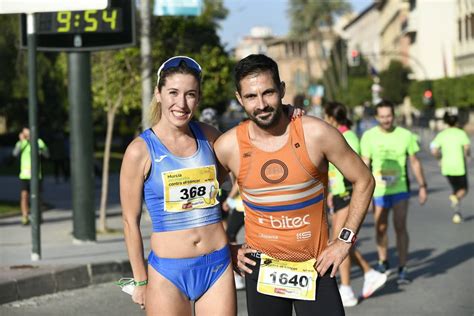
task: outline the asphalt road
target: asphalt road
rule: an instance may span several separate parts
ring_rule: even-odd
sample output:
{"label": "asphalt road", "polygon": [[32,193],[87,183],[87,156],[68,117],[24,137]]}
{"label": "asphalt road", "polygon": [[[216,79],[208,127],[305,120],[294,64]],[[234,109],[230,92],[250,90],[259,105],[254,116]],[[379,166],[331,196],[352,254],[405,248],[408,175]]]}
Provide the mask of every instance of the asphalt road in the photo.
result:
{"label": "asphalt road", "polygon": [[[402,287],[397,285],[395,281],[396,273],[392,273],[386,286],[370,298],[351,308],[346,308],[346,315],[474,315],[474,240],[474,193],[470,193],[463,203],[465,222],[458,225],[451,223],[451,214],[447,197],[450,191],[446,179],[440,175],[437,163],[426,152],[420,155],[423,162],[429,188],[429,199],[426,205],[420,207],[415,196],[411,198],[408,225],[410,240],[409,273],[414,283]],[[77,290],[58,293],[7,304],[0,306],[1,316],[18,315],[144,315],[137,305],[132,304],[128,295],[122,292],[115,285],[108,283]],[[359,236],[359,248],[370,263],[375,265],[376,259],[372,213],[368,215]],[[396,270],[397,262],[393,225],[390,225],[390,263]],[[360,293],[362,285],[362,275],[359,269],[353,266],[353,289]],[[240,291],[238,295],[239,315],[246,315],[244,292]],[[474,168],[471,162],[469,183],[473,183]]]}

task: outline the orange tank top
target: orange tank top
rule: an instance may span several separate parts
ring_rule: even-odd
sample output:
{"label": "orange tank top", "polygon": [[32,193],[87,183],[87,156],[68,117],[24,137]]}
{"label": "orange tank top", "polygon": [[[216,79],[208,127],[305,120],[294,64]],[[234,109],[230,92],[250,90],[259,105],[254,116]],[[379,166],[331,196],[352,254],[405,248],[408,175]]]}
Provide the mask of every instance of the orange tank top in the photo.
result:
{"label": "orange tank top", "polygon": [[305,144],[301,117],[290,123],[290,132],[287,143],[277,151],[271,152],[265,152],[252,145],[248,132],[249,121],[240,124],[237,128],[237,134],[240,152],[240,168],[237,180],[245,210],[245,231],[246,241],[249,246],[277,259],[298,262],[316,258],[327,245],[328,239],[328,228],[325,207],[325,196],[327,188],[327,173],[320,173],[309,157]]}

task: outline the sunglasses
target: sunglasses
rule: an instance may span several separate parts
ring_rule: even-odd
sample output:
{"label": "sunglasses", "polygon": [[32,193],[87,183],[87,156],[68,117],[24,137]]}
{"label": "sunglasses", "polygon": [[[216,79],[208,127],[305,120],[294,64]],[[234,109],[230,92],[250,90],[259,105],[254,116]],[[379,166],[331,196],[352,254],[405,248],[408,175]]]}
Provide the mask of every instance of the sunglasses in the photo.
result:
{"label": "sunglasses", "polygon": [[199,75],[201,75],[202,69],[200,65],[193,59],[189,57],[185,56],[175,56],[165,61],[160,67],[157,72],[157,85],[159,84],[160,78],[162,71],[166,70],[170,68],[179,67],[179,66],[183,61],[186,65],[186,66],[197,71]]}

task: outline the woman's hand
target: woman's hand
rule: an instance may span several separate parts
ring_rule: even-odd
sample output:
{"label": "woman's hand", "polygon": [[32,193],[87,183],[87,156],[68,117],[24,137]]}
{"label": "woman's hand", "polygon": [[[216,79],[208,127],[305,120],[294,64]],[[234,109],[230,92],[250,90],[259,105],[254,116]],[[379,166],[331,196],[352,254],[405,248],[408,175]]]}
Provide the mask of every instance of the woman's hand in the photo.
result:
{"label": "woman's hand", "polygon": [[146,300],[146,290],[147,286],[145,285],[141,286],[135,286],[132,296],[132,298],[133,302],[139,305],[142,310],[146,309],[145,308]]}

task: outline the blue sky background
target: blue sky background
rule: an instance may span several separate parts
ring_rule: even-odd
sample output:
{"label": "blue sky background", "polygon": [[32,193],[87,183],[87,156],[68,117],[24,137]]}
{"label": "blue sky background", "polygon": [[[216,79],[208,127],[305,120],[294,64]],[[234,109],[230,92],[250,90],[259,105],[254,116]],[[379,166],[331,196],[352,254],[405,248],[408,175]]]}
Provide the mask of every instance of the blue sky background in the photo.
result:
{"label": "blue sky background", "polygon": [[[288,0],[224,0],[224,5],[229,11],[227,18],[222,22],[219,32],[222,42],[228,50],[236,46],[239,40],[250,33],[250,29],[255,26],[266,26],[272,28],[273,35],[285,35],[289,32],[290,22],[286,12],[288,7]],[[350,0],[354,11],[359,12],[371,4],[374,0]],[[327,1],[334,1],[332,0],[324,0]]]}

